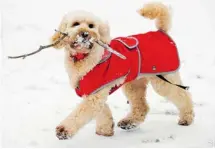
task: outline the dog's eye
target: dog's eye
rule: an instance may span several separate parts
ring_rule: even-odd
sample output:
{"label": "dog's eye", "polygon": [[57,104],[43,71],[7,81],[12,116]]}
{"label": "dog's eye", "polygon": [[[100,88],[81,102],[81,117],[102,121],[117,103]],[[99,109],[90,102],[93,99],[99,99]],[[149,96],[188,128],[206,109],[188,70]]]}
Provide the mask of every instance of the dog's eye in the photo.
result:
{"label": "dog's eye", "polygon": [[88,24],[89,28],[94,28],[94,24],[89,24],[89,26]]}
{"label": "dog's eye", "polygon": [[73,23],[72,27],[74,27],[80,25],[80,23],[78,22],[74,22],[76,23]]}

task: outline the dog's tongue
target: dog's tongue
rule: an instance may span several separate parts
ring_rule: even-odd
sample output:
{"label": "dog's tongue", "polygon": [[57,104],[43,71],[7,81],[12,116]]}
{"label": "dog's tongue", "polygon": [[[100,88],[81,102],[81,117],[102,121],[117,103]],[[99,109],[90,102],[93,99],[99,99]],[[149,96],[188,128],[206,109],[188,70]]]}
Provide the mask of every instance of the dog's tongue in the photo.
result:
{"label": "dog's tongue", "polygon": [[[70,55],[70,56],[75,62],[78,61],[82,60],[83,59],[87,56],[88,56],[88,53],[78,53],[75,55]],[[102,55],[102,60],[106,59],[109,55],[111,53],[107,50],[105,50],[103,56]]]}
{"label": "dog's tongue", "polygon": [[71,57],[75,60],[73,61],[78,61],[83,59],[89,54],[83,53],[78,53],[75,55],[71,55]]}
{"label": "dog's tongue", "polygon": [[77,59],[78,60],[84,59],[88,54],[81,53],[77,53],[75,56]]}

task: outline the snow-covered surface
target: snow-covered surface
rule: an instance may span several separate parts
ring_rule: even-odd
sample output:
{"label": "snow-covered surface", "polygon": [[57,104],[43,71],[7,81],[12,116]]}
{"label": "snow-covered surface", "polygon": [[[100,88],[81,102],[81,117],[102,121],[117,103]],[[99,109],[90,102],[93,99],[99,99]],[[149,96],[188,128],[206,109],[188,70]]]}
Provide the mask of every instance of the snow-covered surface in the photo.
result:
{"label": "snow-covered surface", "polygon": [[[2,143],[3,147],[212,147],[215,143],[215,121],[214,117],[215,113],[215,54],[214,37],[215,29],[212,24],[215,24],[214,11],[213,7],[215,2],[212,0],[191,0],[187,1],[175,0],[165,0],[164,3],[171,6],[173,17],[173,27],[170,33],[177,43],[182,62],[180,71],[185,84],[191,86],[190,92],[192,92],[196,117],[194,124],[188,127],[177,126],[178,112],[176,108],[164,98],[159,96],[149,87],[147,98],[151,109],[145,121],[138,130],[127,132],[116,127],[114,137],[103,137],[95,135],[95,121],[91,122],[82,129],[71,140],[59,141],[55,136],[55,128],[59,122],[67,116],[81,100],[69,86],[67,74],[65,73],[63,61],[63,51],[58,51],[51,48],[45,50],[39,54],[25,59],[10,60],[6,59],[6,55],[17,55],[35,50],[39,45],[47,44],[51,35],[57,27],[62,17],[66,12],[77,9],[83,9],[91,11],[110,23],[111,29],[111,33],[113,37],[154,30],[154,22],[145,19],[141,17],[136,13],[136,9],[141,7],[147,1],[141,0],[108,0],[104,1],[98,0],[60,0],[52,1],[36,0],[32,1],[26,0],[5,0],[0,3],[1,11],[1,29],[2,37],[3,68],[2,81],[3,89],[0,96],[3,102],[1,109],[3,113],[1,128],[2,130]],[[129,109],[125,98],[120,90],[110,97],[108,102],[112,110],[115,121],[116,122],[126,115]]]}

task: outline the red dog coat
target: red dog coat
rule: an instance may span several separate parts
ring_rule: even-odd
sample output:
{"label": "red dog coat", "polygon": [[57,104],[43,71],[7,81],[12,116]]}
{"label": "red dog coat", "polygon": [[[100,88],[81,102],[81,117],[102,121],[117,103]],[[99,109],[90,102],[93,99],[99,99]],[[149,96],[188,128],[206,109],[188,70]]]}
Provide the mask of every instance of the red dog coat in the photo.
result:
{"label": "red dog coat", "polygon": [[150,32],[143,34],[134,35],[127,37],[120,37],[116,38],[111,41],[109,46],[113,49],[126,56],[126,60],[122,59],[114,54],[109,53],[108,57],[104,59],[89,72],[84,76],[82,80],[79,81],[79,85],[76,89],[76,93],[80,96],[93,94],[97,92],[111,83],[123,77],[126,77],[124,83],[118,86],[116,86],[110,91],[110,95],[112,93],[122,85],[127,82],[134,80],[140,75],[151,74],[157,75],[159,74],[168,73],[176,71],[179,67],[180,61],[179,63],[179,58],[176,46],[173,40],[165,33],[161,31],[157,31],[155,32]]}

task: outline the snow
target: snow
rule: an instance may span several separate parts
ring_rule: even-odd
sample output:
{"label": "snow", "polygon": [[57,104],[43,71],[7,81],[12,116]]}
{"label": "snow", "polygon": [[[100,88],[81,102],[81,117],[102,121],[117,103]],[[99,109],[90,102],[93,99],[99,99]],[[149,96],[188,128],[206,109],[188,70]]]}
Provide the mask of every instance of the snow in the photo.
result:
{"label": "snow", "polygon": [[[6,0],[1,2],[1,21],[2,61],[3,69],[1,74],[2,78],[2,83],[1,98],[3,102],[1,109],[3,114],[1,120],[2,137],[1,142],[3,147],[215,147],[215,135],[214,130],[215,122],[214,118],[215,112],[215,99],[214,95],[215,87],[215,49],[213,32],[215,33],[213,13],[215,12],[212,6],[215,2],[212,0],[191,0],[187,1],[173,0],[159,0],[170,6],[173,16],[173,26],[170,34],[177,43],[182,64],[180,70],[185,85],[189,85],[193,97],[195,113],[195,123],[188,127],[185,127],[177,125],[178,113],[177,109],[169,102],[155,93],[149,85],[147,97],[150,107],[150,111],[145,122],[141,125],[139,129],[128,132],[115,127],[115,135],[112,137],[104,137],[95,135],[95,121],[91,122],[78,132],[71,140],[59,141],[55,135],[55,128],[59,122],[67,116],[81,101],[81,100],[70,87],[63,63],[64,54],[62,50],[47,49],[40,53],[31,57],[25,59],[7,60],[6,55],[18,55],[36,50],[40,45],[44,45],[48,43],[50,37],[58,26],[64,14],[72,10],[82,9],[93,12],[103,19],[108,21],[111,27],[111,33],[113,37],[127,35],[141,32],[145,32],[155,29],[154,22],[144,19],[136,13],[136,10],[142,6],[148,0],[137,0],[133,1],[125,0],[120,0],[116,1],[112,0],[105,1],[93,0],[89,1],[83,0],[63,0],[49,1],[37,0],[33,1],[23,0]],[[110,96],[108,102],[113,113],[114,119],[116,123],[128,113],[129,107],[124,96],[120,90]]]}

